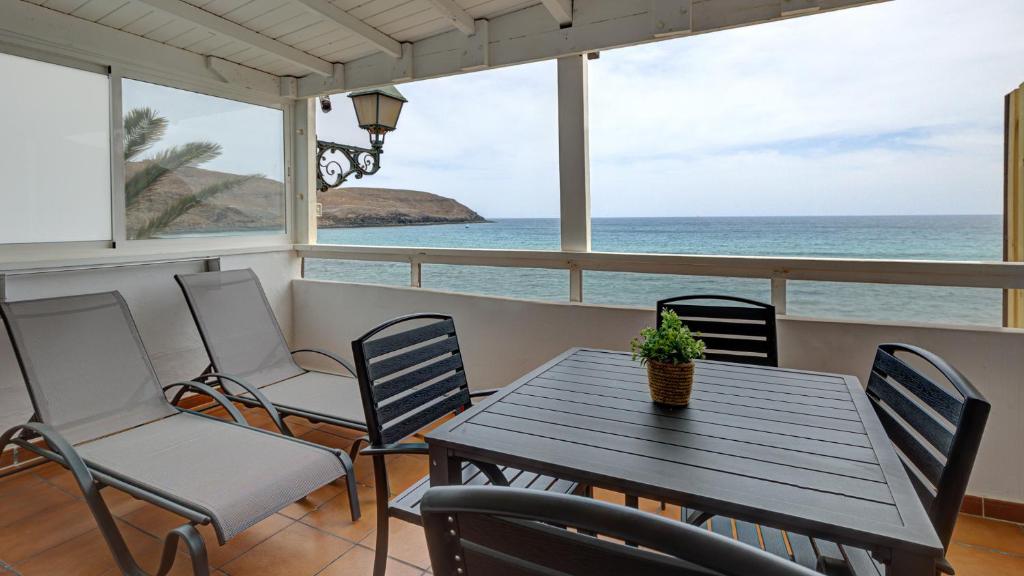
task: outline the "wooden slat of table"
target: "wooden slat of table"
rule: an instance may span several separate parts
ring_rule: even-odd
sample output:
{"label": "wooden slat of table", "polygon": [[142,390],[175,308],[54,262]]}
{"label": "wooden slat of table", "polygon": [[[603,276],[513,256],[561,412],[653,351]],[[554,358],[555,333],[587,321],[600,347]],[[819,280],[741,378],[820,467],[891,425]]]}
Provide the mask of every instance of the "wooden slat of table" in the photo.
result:
{"label": "wooden slat of table", "polygon": [[729,414],[698,408],[692,406],[686,410],[672,410],[654,405],[648,400],[631,400],[600,396],[582,397],[574,392],[550,388],[533,386],[531,382],[517,389],[517,396],[532,396],[544,399],[563,400],[582,406],[597,406],[674,418],[685,423],[698,422],[736,428],[740,430],[763,431],[767,433],[814,441],[832,443],[842,446],[858,447],[871,451],[871,460],[874,461],[874,452],[865,434],[819,428],[800,424],[793,424],[749,416]]}
{"label": "wooden slat of table", "polygon": [[[700,435],[660,427],[636,424],[594,415],[581,415],[568,412],[520,405],[516,394],[506,401],[489,409],[487,416],[498,415],[545,424],[556,421],[560,425],[584,431],[583,436],[593,438],[594,443],[608,447],[613,445],[601,443],[604,438],[593,434],[614,436],[664,444],[672,448],[680,448],[674,451],[681,457],[693,451],[711,456],[733,457],[741,461],[763,462],[793,468],[804,469],[809,474],[825,472],[825,482],[832,480],[831,475],[847,476],[884,484],[884,477],[878,465],[827,456],[803,453],[783,448],[709,436]],[[650,447],[644,454],[653,454],[657,447]],[[486,424],[481,420],[473,420],[478,424]],[[747,432],[752,438],[756,435],[752,432]]]}
{"label": "wooden slat of table", "polygon": [[[623,354],[578,349],[529,374],[479,406],[428,435],[428,442],[465,456],[487,459],[653,498],[659,498],[700,509],[841,541],[877,547],[903,547],[931,555],[941,548],[920,505],[908,496],[909,483],[882,431],[856,380],[834,375],[708,362],[698,364],[693,400],[687,409],[670,409],[650,403],[644,369]],[[768,528],[765,545],[778,549],[780,533]]]}
{"label": "wooden slat of table", "polygon": [[872,464],[877,464],[874,452],[869,448],[775,432],[769,432],[753,423],[742,426],[738,423],[707,422],[685,417],[677,411],[666,410],[663,414],[628,409],[621,406],[606,406],[601,403],[601,397],[585,403],[557,399],[525,386],[513,397],[507,398],[502,404],[548,409],[570,414],[599,417],[607,420],[661,428],[715,439],[739,441],[756,448],[775,448],[790,453],[807,453]]}

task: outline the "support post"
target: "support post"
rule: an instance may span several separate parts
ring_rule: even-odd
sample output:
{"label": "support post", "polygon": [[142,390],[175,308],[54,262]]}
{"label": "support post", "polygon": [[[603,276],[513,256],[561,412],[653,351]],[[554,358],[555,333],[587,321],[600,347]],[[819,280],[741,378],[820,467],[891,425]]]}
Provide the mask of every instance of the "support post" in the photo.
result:
{"label": "support post", "polygon": [[782,277],[773,277],[771,280],[771,301],[777,315],[783,315],[787,314],[787,279]]}
{"label": "support post", "polygon": [[[588,59],[584,54],[558,58],[557,71],[558,103],[561,246],[564,252],[589,252],[591,247],[589,141],[588,78]],[[583,301],[583,270],[576,266],[570,266],[570,301]]]}
{"label": "support post", "polygon": [[410,262],[410,287],[419,288],[422,286],[422,263],[415,259]]}
{"label": "support post", "polygon": [[290,170],[290,175],[294,196],[293,238],[296,244],[315,244],[317,240],[317,205],[316,176],[317,171],[316,158],[316,129],[315,98],[296,100],[292,106],[292,130],[293,134],[292,159]]}
{"label": "support post", "polygon": [[[1024,83],[1020,87],[1006,96],[1004,159],[1004,262],[1024,262]],[[1003,290],[1003,322],[1005,327],[1020,328],[1024,327],[1024,290],[1018,289]]]}

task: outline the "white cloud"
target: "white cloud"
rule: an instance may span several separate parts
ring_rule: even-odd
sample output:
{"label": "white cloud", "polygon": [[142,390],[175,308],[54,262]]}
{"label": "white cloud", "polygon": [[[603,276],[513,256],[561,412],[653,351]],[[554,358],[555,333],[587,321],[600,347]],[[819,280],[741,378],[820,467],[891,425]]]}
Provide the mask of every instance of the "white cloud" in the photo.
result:
{"label": "white cloud", "polygon": [[[594,216],[789,214],[936,213],[993,213],[1001,211],[1003,96],[1024,79],[1023,1],[1017,0],[904,0],[606,52],[591,64],[591,143]],[[419,189],[453,196],[488,216],[558,216],[556,97],[553,61],[402,86],[409,100],[398,131],[388,138],[382,172],[361,184]],[[336,97],[334,114],[321,118],[320,137],[352,142],[366,141],[354,126],[348,103]]]}

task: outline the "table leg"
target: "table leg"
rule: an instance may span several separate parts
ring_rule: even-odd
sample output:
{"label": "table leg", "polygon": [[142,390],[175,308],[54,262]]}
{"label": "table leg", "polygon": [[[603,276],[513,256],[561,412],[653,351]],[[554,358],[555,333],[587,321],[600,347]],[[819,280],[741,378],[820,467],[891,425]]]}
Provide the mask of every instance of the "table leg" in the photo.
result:
{"label": "table leg", "polygon": [[430,446],[429,452],[430,464],[430,486],[458,485],[462,483],[462,461],[445,448],[440,446]]}
{"label": "table leg", "polygon": [[889,576],[895,575],[900,576],[936,576],[936,560],[934,557],[921,555],[905,552],[893,551],[891,562],[886,565],[886,575]]}

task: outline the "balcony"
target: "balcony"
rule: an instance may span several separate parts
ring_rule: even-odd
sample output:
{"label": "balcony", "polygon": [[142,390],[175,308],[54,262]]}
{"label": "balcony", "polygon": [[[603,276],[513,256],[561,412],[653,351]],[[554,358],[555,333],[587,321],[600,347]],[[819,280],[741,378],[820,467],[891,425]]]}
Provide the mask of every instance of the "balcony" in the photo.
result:
{"label": "balcony", "polygon": [[[224,547],[218,546],[210,530],[204,529],[213,574],[236,576],[363,576],[372,572],[375,522],[371,512],[354,524],[347,516],[347,495],[337,486],[327,486],[255,526]],[[0,480],[0,499],[5,511],[0,532],[0,569],[10,575],[112,575],[118,572],[69,474],[54,464],[47,465]],[[957,524],[948,557],[959,575],[972,576],[1019,573],[1024,567],[1024,528],[1017,524],[984,518],[966,507]],[[120,493],[107,492],[107,500],[134,554],[144,569],[151,570],[158,564],[162,537],[182,520],[163,510]],[[387,574],[416,575],[431,573],[422,529],[410,524],[395,521],[391,527],[391,557]],[[396,495],[428,472],[425,458],[404,455],[394,457],[388,464],[391,469],[391,492]],[[356,436],[352,431],[330,426],[292,424],[300,438],[347,450]],[[373,510],[372,476],[367,459],[356,461],[364,509]],[[663,511],[657,502],[642,499],[640,509],[678,520],[679,508],[670,504]],[[245,414],[252,423],[273,428],[264,414],[252,409]],[[595,497],[621,505],[622,495],[598,490]],[[182,550],[181,568],[188,566]],[[189,573],[183,569],[172,573]]]}
{"label": "balcony", "polygon": [[[9,181],[0,188],[0,303],[117,292],[124,298],[152,364],[151,383],[194,382],[215,363],[173,277],[181,274],[252,269],[288,348],[323,348],[352,362],[352,343],[373,327],[401,315],[430,312],[451,316],[458,330],[459,375],[473,391],[520,386],[537,369],[572,348],[624,351],[641,328],[654,323],[654,301],[597,304],[589,282],[602,274],[680,280],[697,277],[757,282],[777,315],[779,370],[818,372],[869,385],[879,343],[906,342],[935,352],[969,377],[993,406],[946,556],[960,576],[1024,573],[1024,398],[1020,381],[1024,362],[1024,189],[1021,129],[1024,90],[1016,90],[1006,101],[1005,261],[942,261],[619,253],[592,251],[587,63],[605,50],[875,4],[875,0],[416,0],[274,0],[218,2],[195,0],[5,0],[0,7],[0,72],[16,80],[0,99],[0,170]],[[559,246],[552,250],[318,245],[316,100],[322,96],[539,61],[557,59]],[[220,546],[211,517],[170,513],[191,510],[167,498],[137,499],[102,470],[95,478],[128,548],[147,573],[156,573],[165,536],[183,523],[202,534],[212,575],[361,575],[373,573],[377,506],[372,454],[355,457],[353,476],[364,516],[352,522],[347,487],[330,483],[295,503],[281,484],[272,487],[285,506]],[[108,575],[122,573],[75,477],[20,445],[0,453],[0,575]],[[807,282],[873,286],[881,292],[925,288],[988,290],[990,326],[958,322],[940,310],[924,320],[888,317],[884,310],[866,310],[855,318],[801,314],[798,285]],[[45,419],[31,396],[13,332],[0,337],[0,431]],[[433,574],[422,527],[396,520],[391,523],[388,574]],[[785,501],[803,512],[781,511],[764,497],[751,506],[749,491],[730,509],[770,511],[777,535],[802,513],[817,534],[799,534],[809,546],[827,536],[829,508]],[[364,433],[291,415],[287,420],[299,440],[348,452]],[[228,411],[193,393],[183,405],[227,421],[235,408],[262,431],[279,431],[270,415],[238,395]],[[834,444],[871,454],[836,482],[869,480],[874,494],[890,488],[877,453],[893,443]],[[425,455],[387,455],[392,498],[433,471]],[[390,287],[309,273],[338,260],[351,267],[388,266],[400,281]],[[432,290],[431,273],[442,268],[494,273],[487,290]],[[780,411],[776,390],[762,389],[742,409],[762,410],[743,426],[700,422],[753,434],[780,423],[764,411]],[[762,528],[716,515],[704,529],[763,548],[770,548]],[[558,277],[544,302],[510,291],[514,275],[527,269]],[[633,496],[607,474],[582,494],[628,507]],[[639,491],[639,508],[680,525],[681,508]],[[849,413],[853,386],[799,405]],[[712,457],[744,458],[743,482],[760,468],[805,467],[708,449]],[[884,532],[873,559],[892,565],[894,553]],[[180,546],[171,574],[191,574],[186,547]],[[105,356],[81,366],[115,370],[125,365]],[[796,537],[780,536],[787,559],[797,560]],[[337,365],[306,357],[304,368],[331,372]],[[638,414],[668,418],[643,396]],[[905,489],[915,472],[890,459]],[[840,545],[861,544],[865,530],[849,529]],[[701,492],[674,501],[723,503]],[[923,457],[945,464],[942,449],[925,447]],[[710,468],[664,458],[699,475]],[[957,427],[944,421],[931,431],[943,437]],[[429,426],[403,442],[428,441]],[[240,131],[224,118],[244,118],[247,131]],[[220,144],[221,137],[240,144],[241,154]],[[239,158],[259,164],[259,170],[238,168]],[[820,440],[774,430],[774,437]],[[666,427],[672,434],[720,437]],[[541,463],[519,454],[517,465]],[[800,484],[773,480],[784,491]],[[596,444],[588,449],[626,452]],[[220,160],[217,170],[197,167]],[[745,443],[763,449],[767,439]]]}

